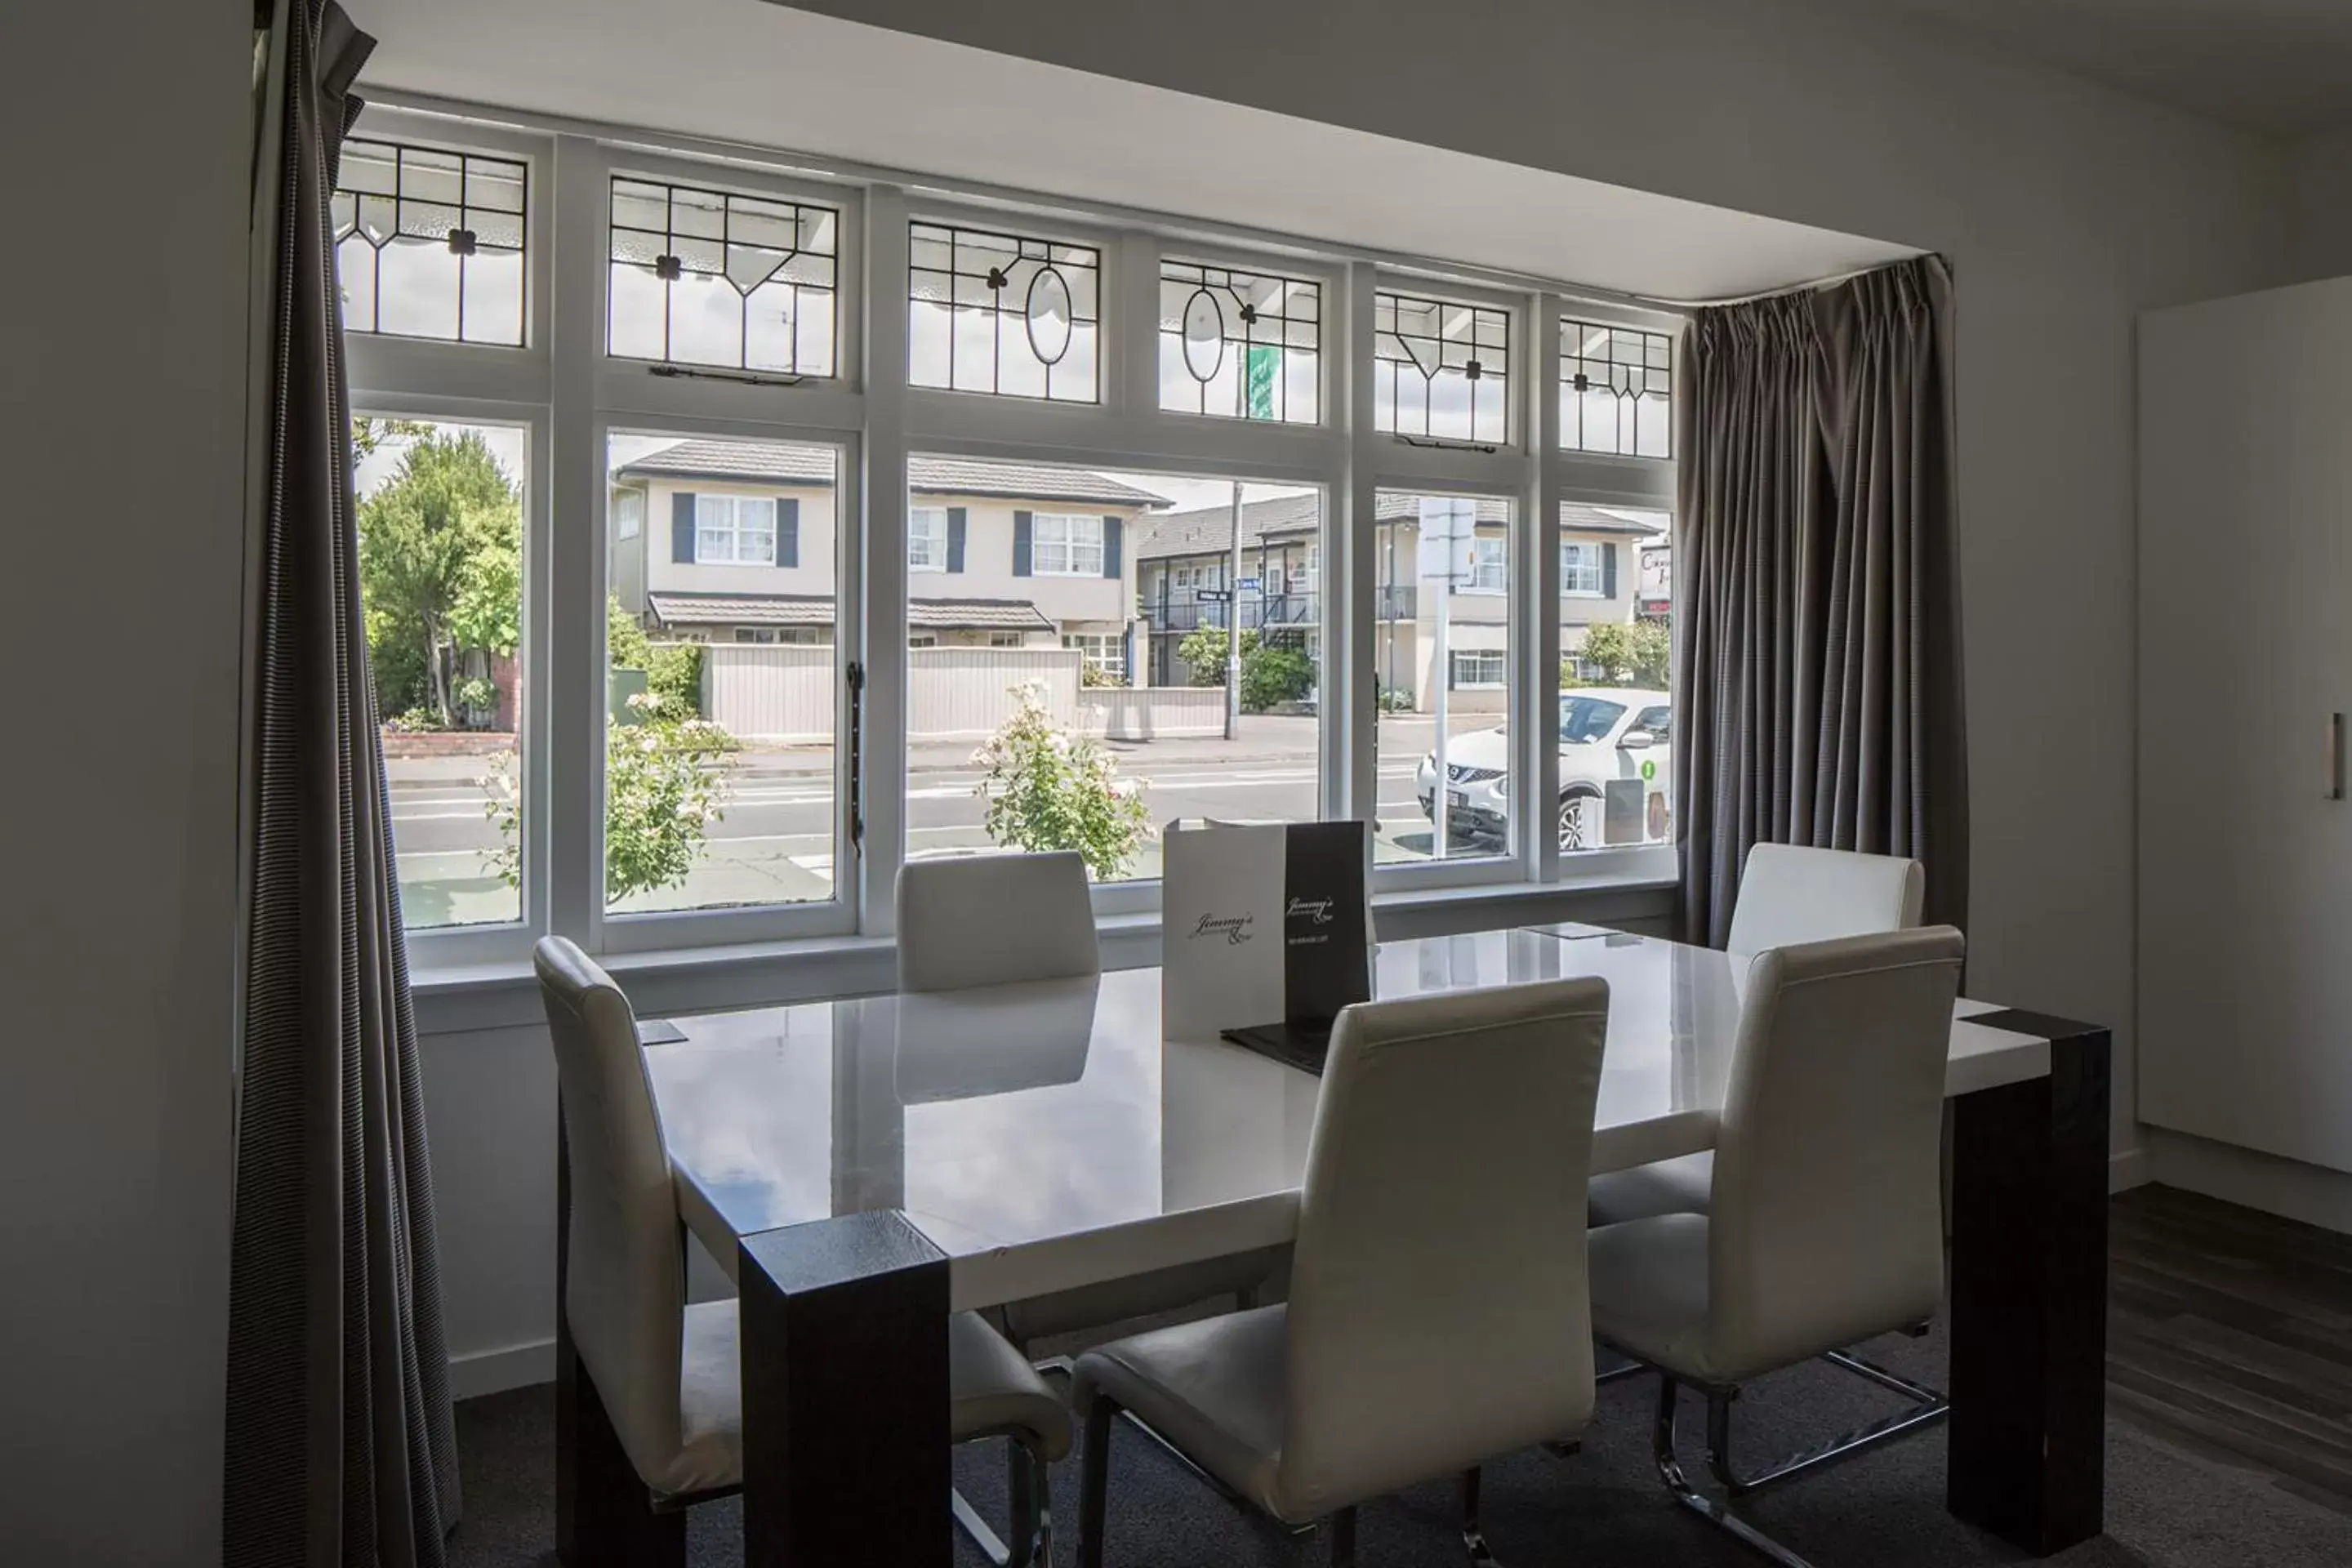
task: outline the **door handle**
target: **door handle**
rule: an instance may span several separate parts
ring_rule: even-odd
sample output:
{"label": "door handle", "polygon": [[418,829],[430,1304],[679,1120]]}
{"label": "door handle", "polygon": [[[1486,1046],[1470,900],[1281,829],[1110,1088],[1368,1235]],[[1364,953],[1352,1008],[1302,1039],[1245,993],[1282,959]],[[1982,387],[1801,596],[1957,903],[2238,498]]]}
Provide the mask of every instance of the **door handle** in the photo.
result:
{"label": "door handle", "polygon": [[2326,733],[2326,784],[2324,799],[2339,800],[2345,799],[2345,783],[2344,714],[2340,711],[2328,714]]}

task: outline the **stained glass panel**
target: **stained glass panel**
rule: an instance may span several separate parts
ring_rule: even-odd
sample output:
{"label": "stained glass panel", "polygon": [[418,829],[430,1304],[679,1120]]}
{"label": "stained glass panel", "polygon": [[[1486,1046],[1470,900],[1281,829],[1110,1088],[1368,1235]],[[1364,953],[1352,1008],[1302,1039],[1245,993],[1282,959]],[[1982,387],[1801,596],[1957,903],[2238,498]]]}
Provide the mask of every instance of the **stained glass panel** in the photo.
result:
{"label": "stained glass panel", "polygon": [[343,144],[332,206],[344,326],[347,331],[519,347],[526,341],[527,165],[520,161],[353,138]]}

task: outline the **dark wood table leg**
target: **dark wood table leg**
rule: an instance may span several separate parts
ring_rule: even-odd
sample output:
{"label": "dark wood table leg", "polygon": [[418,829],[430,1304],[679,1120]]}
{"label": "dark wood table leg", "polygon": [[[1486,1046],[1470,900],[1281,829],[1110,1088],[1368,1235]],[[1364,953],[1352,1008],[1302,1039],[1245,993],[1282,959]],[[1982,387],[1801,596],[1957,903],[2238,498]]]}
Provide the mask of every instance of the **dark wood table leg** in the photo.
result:
{"label": "dark wood table leg", "polygon": [[945,1256],[897,1210],[853,1215],[750,1236],[740,1243],[739,1274],[744,1434],[743,1512],[746,1568],[814,1568],[866,1563],[943,1568],[951,1561],[948,1347],[949,1267]]}
{"label": "dark wood table leg", "polygon": [[2101,1533],[2103,1527],[2110,1037],[2105,1028],[2013,1009],[1968,1020],[1984,1026],[2051,1039],[2051,1076],[1956,1097],[1954,1104],[1948,1506],[1953,1514],[2037,1555],[2049,1555]]}

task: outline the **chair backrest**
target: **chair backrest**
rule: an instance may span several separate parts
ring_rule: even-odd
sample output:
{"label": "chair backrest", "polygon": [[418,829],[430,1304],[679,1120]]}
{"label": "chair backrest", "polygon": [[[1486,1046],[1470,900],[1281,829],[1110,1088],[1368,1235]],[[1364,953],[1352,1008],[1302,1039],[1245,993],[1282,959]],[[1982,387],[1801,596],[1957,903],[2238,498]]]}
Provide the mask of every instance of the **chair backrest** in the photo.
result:
{"label": "chair backrest", "polygon": [[671,1167],[630,1004],[607,974],[568,940],[547,936],[535,946],[535,965],[556,1056],[569,1175],[570,1211],[564,1310],[577,1349],[626,1453],[643,1478],[659,1476],[681,1448],[679,1384],[685,1288],[683,1246]]}
{"label": "chair backrest", "polygon": [[1084,858],[1074,851],[992,854],[908,861],[899,870],[897,887],[898,978],[900,991],[921,992],[1087,975],[1099,973],[1099,955]]}
{"label": "chair backrest", "polygon": [[1751,955],[1769,948],[1913,928],[1920,922],[1925,869],[1917,861],[1901,858],[1780,844],[1754,844],[1746,861],[1726,946],[1731,952]]}
{"label": "chair backrest", "polygon": [[1584,1212],[1609,997],[1605,980],[1583,978],[1359,1005],[1341,1012],[1334,1028],[1307,1154],[1287,1307],[1287,1405],[1277,1484],[1288,1518],[1310,1517],[1404,1485],[1456,1472],[1503,1451],[1575,1435],[1594,1404]]}
{"label": "chair backrest", "polygon": [[1715,1154],[1710,1204],[1708,1331],[1718,1366],[1777,1367],[1932,1317],[1943,1288],[1940,1135],[1952,1014],[1964,952],[1961,933],[1948,926],[1771,949],[1752,961]]}

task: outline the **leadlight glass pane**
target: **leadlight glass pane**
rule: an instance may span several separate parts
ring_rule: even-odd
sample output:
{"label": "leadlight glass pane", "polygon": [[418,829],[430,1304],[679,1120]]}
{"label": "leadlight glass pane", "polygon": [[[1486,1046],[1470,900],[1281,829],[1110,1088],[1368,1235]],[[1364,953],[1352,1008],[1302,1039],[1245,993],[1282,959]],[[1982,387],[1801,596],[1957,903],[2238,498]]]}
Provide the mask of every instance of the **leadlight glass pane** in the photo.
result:
{"label": "leadlight glass pane", "polygon": [[811,204],[617,176],[613,181],[607,353],[617,357],[808,376],[835,374],[835,331],[837,212]]}
{"label": "leadlight glass pane", "polygon": [[1316,374],[1320,327],[1320,287],[1316,282],[1175,259],[1161,261],[1160,310],[1160,407],[1170,411],[1276,422],[1314,423],[1319,416]]}
{"label": "leadlight glass pane", "polygon": [[1672,341],[1668,334],[1617,325],[1563,319],[1560,322],[1560,445],[1565,449],[1655,458],[1671,457]]}
{"label": "leadlight glass pane", "polygon": [[1097,400],[1100,254],[1094,247],[919,222],[909,225],[909,379],[914,385],[1087,404]]}
{"label": "leadlight glass pane", "polygon": [[1382,291],[1375,295],[1375,428],[1404,436],[1500,445],[1507,439],[1509,315],[1502,310]]}
{"label": "leadlight glass pane", "polygon": [[[528,166],[519,161],[355,138],[343,143],[333,200],[341,289],[346,331],[520,347],[526,340]],[[463,257],[451,248],[454,235],[467,251]]]}

